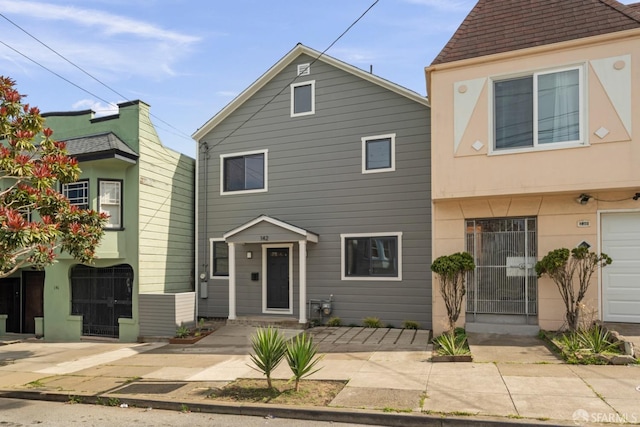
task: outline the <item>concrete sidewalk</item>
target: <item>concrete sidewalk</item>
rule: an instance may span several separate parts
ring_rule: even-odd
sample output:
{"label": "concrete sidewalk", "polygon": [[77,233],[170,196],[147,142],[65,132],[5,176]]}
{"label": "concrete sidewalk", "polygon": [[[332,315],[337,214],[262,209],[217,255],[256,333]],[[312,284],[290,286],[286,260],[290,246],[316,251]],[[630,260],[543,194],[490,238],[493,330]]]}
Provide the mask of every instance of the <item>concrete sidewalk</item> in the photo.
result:
{"label": "concrete sidewalk", "polygon": [[[164,343],[131,344],[83,342],[77,343],[51,343],[29,340],[0,347],[0,387],[4,396],[59,399],[65,401],[81,397],[85,401],[117,401],[139,406],[168,407],[179,410],[182,404],[205,411],[319,419],[386,425],[463,425],[482,420],[487,425],[516,424],[571,425],[588,425],[603,422],[640,422],[640,366],[576,366],[563,364],[535,337],[484,336],[471,334],[469,338],[475,361],[471,363],[432,363],[428,331],[352,328],[314,328],[310,330],[324,355],[322,369],[310,378],[347,381],[346,385],[327,408],[289,408],[270,405],[222,404],[206,397],[210,388],[219,387],[238,378],[260,378],[261,374],[249,367],[250,338],[255,328],[244,326],[224,326],[194,345],[171,345]],[[284,362],[274,373],[273,377],[287,379],[292,375]],[[294,336],[299,330],[285,330],[286,336]]]}

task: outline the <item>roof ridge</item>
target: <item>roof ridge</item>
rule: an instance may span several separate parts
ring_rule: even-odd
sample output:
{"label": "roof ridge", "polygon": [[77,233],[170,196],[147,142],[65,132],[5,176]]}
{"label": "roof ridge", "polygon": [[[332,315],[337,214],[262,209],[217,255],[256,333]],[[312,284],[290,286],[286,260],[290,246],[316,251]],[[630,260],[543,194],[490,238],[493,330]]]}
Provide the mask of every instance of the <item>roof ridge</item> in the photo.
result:
{"label": "roof ridge", "polygon": [[636,12],[632,10],[629,6],[622,3],[616,0],[597,0],[609,7],[615,10],[640,23],[640,15]]}

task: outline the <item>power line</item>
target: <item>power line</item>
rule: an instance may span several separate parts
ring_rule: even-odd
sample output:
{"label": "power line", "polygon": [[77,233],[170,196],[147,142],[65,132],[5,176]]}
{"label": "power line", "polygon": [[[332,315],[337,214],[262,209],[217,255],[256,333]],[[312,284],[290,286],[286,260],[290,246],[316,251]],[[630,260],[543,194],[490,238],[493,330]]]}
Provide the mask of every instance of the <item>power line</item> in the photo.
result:
{"label": "power line", "polygon": [[68,83],[86,93],[104,102],[107,104],[112,105],[112,103],[97,95],[85,89],[73,82],[61,75],[52,70],[11,46],[4,42],[0,40],[0,44],[1,44],[12,50],[23,57],[37,65],[49,72]]}
{"label": "power line", "polygon": [[[128,97],[120,93],[78,65],[73,62],[29,32],[0,12],[0,16],[37,42],[68,63],[98,83],[126,101],[129,101]],[[102,98],[94,94],[65,78],[14,48],[3,42],[0,42],[7,47],[65,81],[88,94],[95,97],[109,105],[114,105],[113,103]],[[150,112],[150,116],[151,116],[161,122],[180,133],[178,134],[172,133],[177,136],[191,140],[191,136],[184,132]]]}
{"label": "power line", "polygon": [[[285,91],[298,77],[297,75],[279,91],[257,110],[219,141],[211,146],[206,146],[205,150],[208,151],[219,145],[226,140],[255,117],[259,113]],[[309,68],[314,64],[332,47],[358,23],[380,0],[375,0],[363,13],[326,48],[305,68],[305,70]]]}

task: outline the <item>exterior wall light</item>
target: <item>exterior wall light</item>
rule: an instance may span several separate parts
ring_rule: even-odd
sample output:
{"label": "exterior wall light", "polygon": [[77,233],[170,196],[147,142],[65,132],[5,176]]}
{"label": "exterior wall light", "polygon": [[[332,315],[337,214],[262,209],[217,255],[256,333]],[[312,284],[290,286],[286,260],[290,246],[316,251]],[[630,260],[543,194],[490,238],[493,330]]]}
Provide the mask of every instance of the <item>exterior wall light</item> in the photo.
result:
{"label": "exterior wall light", "polygon": [[592,196],[583,193],[577,198],[577,202],[582,205],[583,205],[587,204],[592,197]]}

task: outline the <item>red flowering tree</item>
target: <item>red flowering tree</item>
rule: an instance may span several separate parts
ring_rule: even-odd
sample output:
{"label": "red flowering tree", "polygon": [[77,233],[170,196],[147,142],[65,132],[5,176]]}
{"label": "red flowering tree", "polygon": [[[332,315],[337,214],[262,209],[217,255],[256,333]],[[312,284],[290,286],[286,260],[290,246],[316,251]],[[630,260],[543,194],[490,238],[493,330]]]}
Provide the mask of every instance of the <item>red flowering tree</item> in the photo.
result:
{"label": "red flowering tree", "polygon": [[[81,263],[91,263],[95,256],[95,251],[104,233],[103,228],[108,217],[93,210],[83,210],[71,205],[68,199],[56,190],[59,183],[69,183],[77,180],[80,173],[76,158],[68,157],[64,143],[55,141],[51,138],[52,130],[43,127],[44,121],[38,109],[22,103],[22,95],[14,88],[15,82],[8,77],[0,76],[0,278],[5,277],[26,266],[41,269],[54,262],[58,249],[69,253]],[[43,135],[38,145],[33,142],[37,135]]]}

